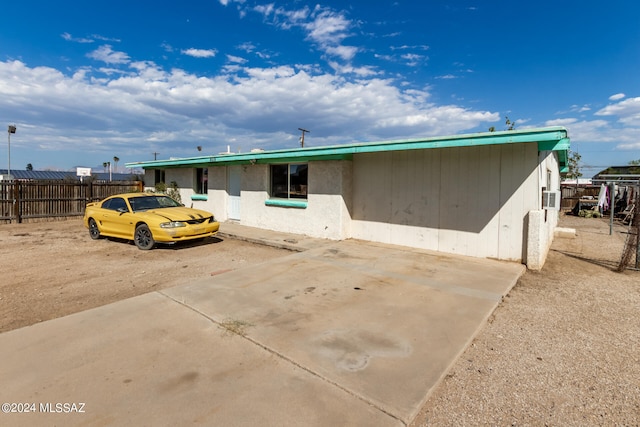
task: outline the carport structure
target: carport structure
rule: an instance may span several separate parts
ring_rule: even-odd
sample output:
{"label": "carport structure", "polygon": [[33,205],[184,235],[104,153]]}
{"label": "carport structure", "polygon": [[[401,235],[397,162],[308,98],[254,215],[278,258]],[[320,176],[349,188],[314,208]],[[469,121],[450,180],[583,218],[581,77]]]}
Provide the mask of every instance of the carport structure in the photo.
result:
{"label": "carport structure", "polygon": [[150,190],[159,182],[176,182],[183,200],[197,207],[214,212],[220,221],[233,220],[247,226],[337,240],[353,238],[483,258],[491,258],[525,263],[529,269],[540,269],[545,261],[557,223],[559,203],[543,206],[549,195],[559,198],[560,172],[566,171],[570,141],[565,127],[545,128],[326,146],[223,154],[211,156],[129,163],[127,167],[143,167],[147,186]]}

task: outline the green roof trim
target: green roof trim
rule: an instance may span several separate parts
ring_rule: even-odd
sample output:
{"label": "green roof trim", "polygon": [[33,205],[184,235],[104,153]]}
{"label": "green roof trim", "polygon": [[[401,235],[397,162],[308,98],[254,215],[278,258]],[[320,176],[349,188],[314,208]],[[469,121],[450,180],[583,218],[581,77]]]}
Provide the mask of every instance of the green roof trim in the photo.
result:
{"label": "green roof trim", "polygon": [[224,154],[212,156],[126,163],[125,166],[129,168],[141,167],[145,169],[152,169],[182,167],[200,167],[223,166],[238,164],[261,164],[302,162],[328,160],[350,160],[354,154],[441,148],[478,146],[523,143],[538,143],[538,151],[557,151],[561,169],[566,168],[570,142],[567,131],[564,127],[551,127],[520,130],[464,134],[442,137],[435,137],[362,143],[356,143],[319,147],[311,147]]}

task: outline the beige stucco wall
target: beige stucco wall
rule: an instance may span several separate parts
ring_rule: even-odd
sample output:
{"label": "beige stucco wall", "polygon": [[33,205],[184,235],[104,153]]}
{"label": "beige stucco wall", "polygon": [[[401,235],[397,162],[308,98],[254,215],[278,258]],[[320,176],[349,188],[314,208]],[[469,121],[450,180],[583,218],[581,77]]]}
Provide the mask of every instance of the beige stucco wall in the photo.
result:
{"label": "beige stucco wall", "polygon": [[472,256],[518,261],[526,259],[525,235],[525,219],[530,210],[538,209],[539,176],[537,143],[497,146],[487,146],[363,154],[354,156],[352,237],[356,238]]}
{"label": "beige stucco wall", "polygon": [[[227,221],[229,167],[241,171],[240,223],[248,226],[338,240],[352,238],[414,247],[477,257],[502,259],[526,263],[530,268],[537,269],[544,265],[558,220],[558,212],[541,210],[542,187],[552,190],[560,189],[557,157],[554,152],[538,152],[537,143],[517,144],[356,154],[351,161],[317,161],[309,163],[308,180],[308,200],[306,208],[268,206],[270,182],[270,165],[253,165],[210,167],[208,197],[206,201],[191,200],[195,172],[193,168],[166,169],[166,180],[178,182],[184,204],[213,212],[219,221]],[[146,182],[153,183],[153,171],[147,171]],[[552,182],[547,184],[547,170],[551,170]]]}
{"label": "beige stucco wall", "polygon": [[309,163],[308,180],[308,202],[306,208],[281,207],[264,205],[269,198],[270,169],[268,165],[243,165],[241,203],[241,217],[240,222],[244,225],[337,240],[348,238],[350,229],[349,199],[351,192],[351,161],[322,161]]}
{"label": "beige stucco wall", "polygon": [[[550,249],[554,234],[554,231],[557,226],[559,218],[559,210],[546,210],[541,208],[532,210],[528,213],[527,230],[526,255],[525,263],[529,269],[536,270],[540,270],[543,266]],[[538,199],[542,201],[542,186],[551,191],[560,191],[559,172],[557,156],[554,152],[548,151],[539,153],[539,170],[540,184],[539,188]],[[551,172],[551,182],[547,182],[547,171]]]}
{"label": "beige stucco wall", "polygon": [[[220,167],[218,168],[209,168],[208,175],[208,187],[207,200],[192,200],[192,196],[196,193],[193,189],[196,184],[196,173],[194,168],[174,168],[165,170],[165,177],[167,186],[174,181],[178,184],[181,201],[186,206],[205,210],[213,213],[218,221],[226,221],[226,205],[227,201],[226,184],[226,168]],[[155,186],[155,170],[145,170],[145,191],[153,191]]]}

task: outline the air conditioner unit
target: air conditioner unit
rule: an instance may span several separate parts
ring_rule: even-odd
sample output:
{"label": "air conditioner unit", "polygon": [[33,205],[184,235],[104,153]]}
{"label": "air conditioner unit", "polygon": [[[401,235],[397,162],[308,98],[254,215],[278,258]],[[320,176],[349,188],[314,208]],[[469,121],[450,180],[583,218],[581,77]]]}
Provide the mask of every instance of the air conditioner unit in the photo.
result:
{"label": "air conditioner unit", "polygon": [[542,200],[543,204],[543,209],[552,210],[560,210],[560,203],[561,195],[560,191],[543,191],[543,196]]}

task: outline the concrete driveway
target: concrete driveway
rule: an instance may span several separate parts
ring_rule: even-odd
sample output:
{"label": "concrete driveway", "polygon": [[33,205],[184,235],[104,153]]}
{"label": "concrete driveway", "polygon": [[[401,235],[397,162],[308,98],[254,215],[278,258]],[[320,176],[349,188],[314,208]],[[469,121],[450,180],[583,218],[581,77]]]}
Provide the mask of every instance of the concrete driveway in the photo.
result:
{"label": "concrete driveway", "polygon": [[[226,273],[28,327],[0,334],[0,403],[12,403],[9,413],[0,413],[0,425],[210,425],[233,426],[339,425],[402,426],[410,423],[434,388],[525,269],[519,264],[452,256],[402,247],[354,241],[332,242],[306,240],[300,245],[313,248],[267,263]],[[298,243],[294,237],[272,234],[267,238]]]}

